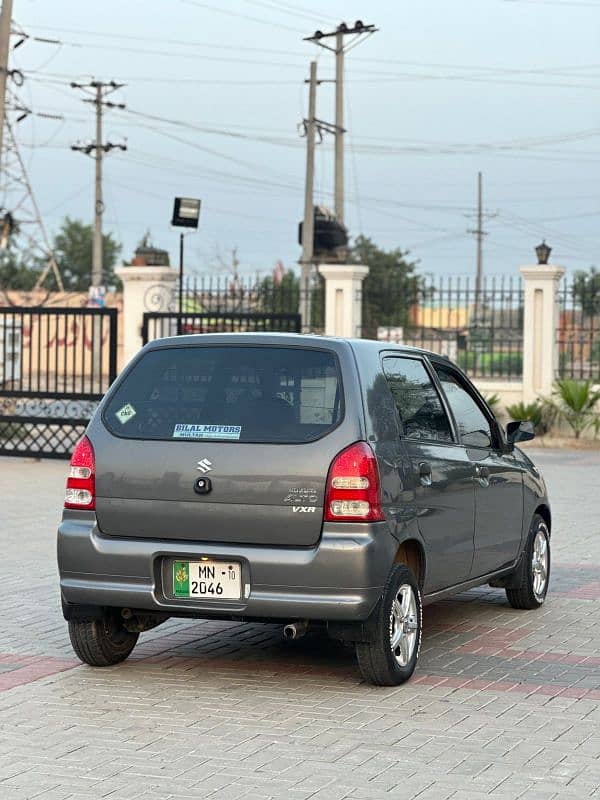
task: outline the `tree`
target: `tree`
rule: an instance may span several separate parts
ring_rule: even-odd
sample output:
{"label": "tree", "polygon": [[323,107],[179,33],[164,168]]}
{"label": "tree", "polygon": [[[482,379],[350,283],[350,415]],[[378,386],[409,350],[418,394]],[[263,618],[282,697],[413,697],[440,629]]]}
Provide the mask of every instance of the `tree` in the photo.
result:
{"label": "tree", "polygon": [[[82,222],[66,217],[58,233],[54,237],[53,246],[54,254],[63,280],[65,291],[87,291],[91,281],[93,237],[93,227]],[[33,288],[41,272],[46,266],[48,260],[38,257],[34,257],[28,252],[20,253],[11,245],[0,254],[0,288],[30,291]],[[120,284],[113,269],[122,246],[106,233],[103,237],[103,264],[102,279],[103,285],[109,286]],[[57,289],[56,283],[53,273],[49,273],[44,284],[45,289]]]}
{"label": "tree", "polygon": [[[59,231],[54,238],[53,247],[55,256],[65,287],[66,291],[87,291],[91,283],[93,240],[93,225],[66,217]],[[109,234],[103,234],[103,245],[102,284],[106,286],[116,285],[118,280],[114,272],[114,267],[122,246]]]}
{"label": "tree", "polygon": [[31,257],[29,253],[19,253],[10,246],[0,252],[0,289],[12,289],[29,291],[33,288],[37,279],[39,272],[32,263]]}
{"label": "tree", "polygon": [[600,274],[595,267],[591,267],[589,271],[578,271],[574,273],[572,288],[573,299],[577,301],[585,316],[592,317],[600,313]]}
{"label": "tree", "polygon": [[369,266],[369,273],[363,283],[363,335],[375,339],[378,326],[403,326],[408,325],[410,310],[422,295],[423,283],[421,276],[416,274],[416,262],[407,260],[407,253],[398,248],[387,251],[378,247],[370,238],[361,235],[356,238],[350,259],[355,263]]}
{"label": "tree", "polygon": [[261,309],[267,313],[297,313],[299,305],[300,285],[300,281],[297,275],[291,270],[286,270],[277,282],[273,276],[268,276],[262,279],[258,288],[259,301]]}

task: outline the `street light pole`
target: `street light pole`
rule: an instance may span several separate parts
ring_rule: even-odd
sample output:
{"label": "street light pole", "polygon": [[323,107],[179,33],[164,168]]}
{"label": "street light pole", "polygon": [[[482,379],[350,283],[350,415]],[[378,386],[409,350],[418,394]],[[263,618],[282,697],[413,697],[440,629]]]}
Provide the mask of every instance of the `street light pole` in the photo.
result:
{"label": "street light pole", "polygon": [[[192,229],[197,230],[199,222],[201,203],[200,199],[193,198],[175,197],[171,224],[176,227]],[[184,231],[181,231],[179,242],[179,280],[178,303],[177,326],[177,335],[181,335],[182,331],[183,302],[184,290],[183,286],[184,272]]]}
{"label": "street light pole", "polygon": [[177,334],[181,336],[182,328],[183,300],[183,288],[184,266],[184,233],[180,231],[179,254],[179,282],[178,315]]}

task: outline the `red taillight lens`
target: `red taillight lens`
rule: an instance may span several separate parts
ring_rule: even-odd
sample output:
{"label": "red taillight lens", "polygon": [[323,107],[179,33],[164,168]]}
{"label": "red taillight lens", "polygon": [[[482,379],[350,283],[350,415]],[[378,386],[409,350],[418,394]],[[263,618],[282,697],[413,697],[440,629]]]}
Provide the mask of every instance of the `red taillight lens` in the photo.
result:
{"label": "red taillight lens", "polygon": [[77,444],[72,455],[67,481],[64,507],[68,509],[95,510],[95,460],[93,446],[85,435]]}
{"label": "red taillight lens", "polygon": [[385,519],[380,503],[380,485],[378,467],[374,453],[366,442],[357,442],[337,455],[331,465],[329,472],[326,490],[324,520],[333,522],[338,521],[379,521]]}

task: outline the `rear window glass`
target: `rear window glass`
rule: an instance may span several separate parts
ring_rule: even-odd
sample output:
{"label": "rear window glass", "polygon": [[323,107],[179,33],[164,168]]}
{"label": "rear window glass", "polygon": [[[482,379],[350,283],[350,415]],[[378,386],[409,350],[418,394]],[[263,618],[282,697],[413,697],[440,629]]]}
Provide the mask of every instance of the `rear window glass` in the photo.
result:
{"label": "rear window glass", "polygon": [[121,437],[136,439],[181,440],[210,440],[271,443],[284,442],[299,443],[317,439],[338,425],[343,415],[342,397],[337,358],[330,352],[298,348],[260,347],[199,346],[166,348],[149,351],[128,374],[109,399],[102,417],[110,431]]}

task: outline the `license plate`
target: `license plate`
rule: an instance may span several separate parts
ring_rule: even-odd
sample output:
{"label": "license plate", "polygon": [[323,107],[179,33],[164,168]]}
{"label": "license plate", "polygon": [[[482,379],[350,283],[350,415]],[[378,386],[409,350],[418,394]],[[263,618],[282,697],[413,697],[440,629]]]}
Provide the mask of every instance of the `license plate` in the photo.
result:
{"label": "license plate", "polygon": [[182,598],[227,599],[241,599],[241,564],[237,562],[218,561],[208,559],[200,561],[173,561],[173,584],[175,597]]}

